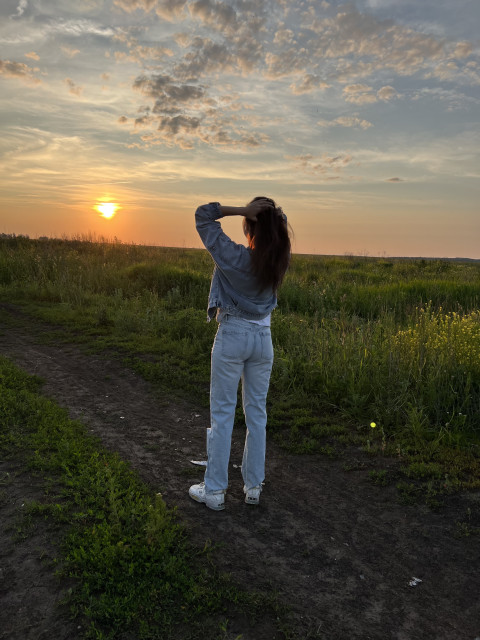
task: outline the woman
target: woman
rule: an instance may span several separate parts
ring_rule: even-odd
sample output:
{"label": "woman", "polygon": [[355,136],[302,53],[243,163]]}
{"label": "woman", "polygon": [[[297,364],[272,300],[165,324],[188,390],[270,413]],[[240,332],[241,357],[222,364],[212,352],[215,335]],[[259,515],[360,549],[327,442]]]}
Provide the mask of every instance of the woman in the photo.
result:
{"label": "woman", "polygon": [[[245,207],[233,207],[212,203],[198,207],[195,215],[197,231],[215,263],[209,297],[207,318],[209,322],[215,315],[219,324],[212,351],[210,397],[211,426],[207,431],[207,449],[208,459],[204,482],[190,487],[189,496],[215,510],[224,510],[224,499],[228,483],[228,467],[239,380],[242,379],[242,398],[247,430],[242,464],[245,498],[246,503],[258,505],[265,472],[266,420],[266,400],[273,360],[273,350],[270,329],[270,315],[277,303],[276,291],[283,278],[289,263],[291,250],[286,217],[272,199],[257,196]],[[243,227],[249,247],[234,242],[224,233],[218,220],[231,215],[243,216]]]}

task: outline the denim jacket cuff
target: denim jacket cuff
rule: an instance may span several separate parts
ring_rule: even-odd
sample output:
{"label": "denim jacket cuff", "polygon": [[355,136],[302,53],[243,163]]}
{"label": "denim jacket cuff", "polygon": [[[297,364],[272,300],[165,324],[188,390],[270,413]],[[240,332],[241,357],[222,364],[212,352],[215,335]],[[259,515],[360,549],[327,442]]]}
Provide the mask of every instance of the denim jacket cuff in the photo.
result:
{"label": "denim jacket cuff", "polygon": [[214,219],[219,219],[224,217],[220,210],[220,203],[218,202],[210,202],[209,205],[210,206],[214,207],[215,213],[216,214]]}

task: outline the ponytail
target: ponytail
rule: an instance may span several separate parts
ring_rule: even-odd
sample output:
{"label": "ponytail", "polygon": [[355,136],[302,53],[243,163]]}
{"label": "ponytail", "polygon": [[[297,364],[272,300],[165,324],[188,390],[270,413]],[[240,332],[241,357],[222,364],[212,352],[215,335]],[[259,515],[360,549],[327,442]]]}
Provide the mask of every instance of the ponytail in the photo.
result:
{"label": "ponytail", "polygon": [[244,217],[243,224],[244,232],[248,239],[249,245],[252,250],[252,269],[262,289],[272,288],[275,293],[282,282],[290,261],[291,251],[291,245],[287,223],[281,210],[271,198],[254,197],[251,202],[262,199],[268,200],[271,205],[259,213],[256,222]]}

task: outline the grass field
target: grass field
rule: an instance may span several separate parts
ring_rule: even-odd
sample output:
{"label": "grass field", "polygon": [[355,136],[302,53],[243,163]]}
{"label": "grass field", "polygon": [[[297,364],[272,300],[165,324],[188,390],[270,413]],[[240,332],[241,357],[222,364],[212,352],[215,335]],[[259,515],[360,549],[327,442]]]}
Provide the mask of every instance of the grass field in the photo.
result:
{"label": "grass field", "polygon": [[[268,403],[270,436],[288,451],[301,454],[320,453],[332,458],[343,458],[346,470],[352,464],[350,452],[360,449],[369,455],[400,460],[402,476],[397,485],[401,501],[424,500],[433,509],[441,506],[441,495],[480,486],[480,264],[433,260],[413,260],[295,255],[279,296],[279,306],[272,316],[272,332],[276,354]],[[113,626],[105,636],[101,630],[113,618],[139,631],[138,602],[144,614],[149,608],[152,580],[159,598],[170,605],[148,612],[144,638],[158,626],[178,634],[177,621],[191,628],[188,610],[217,615],[229,601],[245,600],[250,608],[264,606],[255,595],[239,595],[226,584],[210,585],[206,566],[189,556],[188,543],[160,500],[153,500],[118,458],[102,452],[61,414],[55,414],[56,433],[44,428],[56,408],[36,397],[36,383],[2,361],[2,413],[9,428],[2,433],[2,451],[12,454],[21,444],[29,450],[32,469],[60,475],[67,490],[63,500],[49,505],[52,518],[76,523],[68,535],[64,568],[85,578],[73,604],[91,620],[91,637],[116,637]],[[0,242],[0,300],[14,304],[53,326],[48,339],[75,341],[90,350],[109,350],[160,389],[208,404],[209,358],[216,325],[205,321],[212,262],[206,251],[147,247],[88,240],[32,240],[22,237],[1,237]],[[139,592],[133,593],[118,579],[122,571],[133,572]],[[100,575],[106,599],[93,606],[88,593],[99,589]],[[387,475],[380,470],[371,473],[372,483],[385,484]],[[151,567],[161,564],[162,570],[152,578]],[[125,524],[135,514],[131,531]],[[25,409],[18,415],[20,395]],[[124,546],[127,537],[137,546]],[[32,514],[42,508],[31,504]],[[115,582],[120,590],[109,590]]]}
{"label": "grass field", "polygon": [[[480,427],[480,264],[433,260],[405,260],[345,257],[294,256],[290,270],[279,295],[279,306],[273,315],[272,330],[276,354],[269,400],[269,430],[277,440],[296,452],[329,451],[333,456],[340,445],[352,443],[414,458],[415,463],[435,464],[436,474],[444,463],[444,449],[469,450],[478,442]],[[21,304],[32,314],[68,328],[75,339],[97,348],[119,348],[135,368],[153,382],[208,399],[209,355],[216,326],[204,322],[212,262],[206,251],[147,247],[81,240],[31,240],[15,236],[0,241],[0,298]],[[464,473],[458,473],[458,480],[469,485]]]}

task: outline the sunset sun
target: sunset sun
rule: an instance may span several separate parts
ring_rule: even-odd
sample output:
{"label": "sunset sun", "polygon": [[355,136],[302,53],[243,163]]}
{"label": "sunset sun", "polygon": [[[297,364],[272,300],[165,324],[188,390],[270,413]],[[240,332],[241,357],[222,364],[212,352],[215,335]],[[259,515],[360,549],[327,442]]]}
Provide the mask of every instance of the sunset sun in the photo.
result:
{"label": "sunset sun", "polygon": [[96,204],[95,208],[100,214],[100,215],[106,219],[111,219],[115,214],[119,207],[116,203],[104,203]]}

